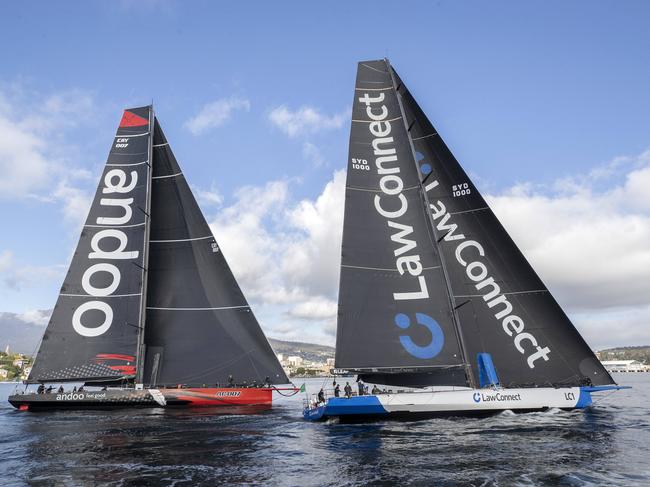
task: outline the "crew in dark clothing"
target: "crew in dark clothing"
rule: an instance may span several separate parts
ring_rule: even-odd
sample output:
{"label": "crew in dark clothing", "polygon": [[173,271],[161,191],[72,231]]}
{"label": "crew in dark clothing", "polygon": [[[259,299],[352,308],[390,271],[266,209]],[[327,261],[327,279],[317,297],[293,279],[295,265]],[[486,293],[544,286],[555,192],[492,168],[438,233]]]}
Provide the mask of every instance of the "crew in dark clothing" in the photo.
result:
{"label": "crew in dark clothing", "polygon": [[64,389],[63,386],[60,386],[58,389],[57,393],[59,394],[63,394],[64,393]]}
{"label": "crew in dark clothing", "polygon": [[77,392],[77,388],[75,385],[73,388],[73,391],[71,392],[76,393]]}
{"label": "crew in dark clothing", "polygon": [[51,385],[46,389],[46,393],[48,393],[48,394],[52,392],[53,388]]}
{"label": "crew in dark clothing", "polygon": [[375,395],[381,393],[381,391],[375,384],[372,389],[372,394]]}
{"label": "crew in dark clothing", "polygon": [[348,399],[349,398],[352,396],[352,388],[348,381],[346,384],[344,388],[345,395]]}
{"label": "crew in dark clothing", "polygon": [[43,394],[45,391],[45,386],[43,384],[39,384],[38,388],[37,389],[37,394]]}
{"label": "crew in dark clothing", "polygon": [[84,391],[84,389],[83,384],[82,387],[81,385],[77,391],[78,393],[79,391],[79,393]]}
{"label": "crew in dark clothing", "polygon": [[340,385],[335,383],[334,392],[335,397],[340,397]]}
{"label": "crew in dark clothing", "polygon": [[358,394],[359,396],[363,396],[365,392],[365,385],[361,379],[357,379],[358,385]]}
{"label": "crew in dark clothing", "polygon": [[102,387],[101,391],[107,391],[107,387],[106,385]]}
{"label": "crew in dark clothing", "polygon": [[267,387],[271,387],[271,381],[269,376],[266,376],[264,380],[264,382],[263,386]]}
{"label": "crew in dark clothing", "polygon": [[235,387],[233,375],[229,375],[228,378],[228,387],[233,388],[231,387]]}
{"label": "crew in dark clothing", "polygon": [[325,401],[325,397],[323,389],[321,388],[318,394],[318,402],[320,403],[324,403]]}

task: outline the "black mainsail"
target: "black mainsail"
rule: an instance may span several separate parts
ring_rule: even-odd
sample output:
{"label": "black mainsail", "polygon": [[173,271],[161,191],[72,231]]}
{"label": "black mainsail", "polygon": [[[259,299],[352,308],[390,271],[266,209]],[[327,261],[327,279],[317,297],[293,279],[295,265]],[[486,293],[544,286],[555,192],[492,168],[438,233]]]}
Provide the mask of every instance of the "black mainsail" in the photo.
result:
{"label": "black mainsail", "polygon": [[262,383],[267,377],[274,385],[289,381],[243,295],[178,165],[151,107],[140,107],[125,111],[78,245],[29,378],[29,382],[79,381],[94,382],[129,381],[154,386],[178,385],[195,386],[225,384],[230,374],[238,383]]}
{"label": "black mainsail", "polygon": [[127,109],[123,115],[78,244],[42,341],[28,382],[54,381],[107,380],[134,377],[137,367],[138,343],[143,326],[142,320],[144,301],[143,290],[147,255],[148,199],[151,153],[151,107]]}
{"label": "black mainsail", "polygon": [[[382,60],[359,63],[350,144],[343,241],[336,367],[363,371],[374,365],[378,371],[387,364],[397,373],[389,383],[414,385],[411,374],[400,374],[399,367],[468,364],[471,372],[467,379],[470,385],[479,383],[477,357],[479,353],[490,352],[503,386],[571,386],[588,384],[603,385],[614,382],[512,240],[388,62]],[[396,300],[392,290],[402,285],[411,285],[415,274],[425,279],[429,296],[403,301]],[[421,265],[412,264],[401,272],[393,254],[407,245],[412,255],[417,249]],[[401,219],[426,207],[427,213],[407,222],[414,229],[397,244],[396,223],[405,224]],[[444,342],[439,354],[428,357],[411,353],[420,349],[403,345],[405,329],[411,344],[433,349],[437,341]],[[397,322],[400,315],[407,315],[404,328]],[[430,326],[429,317],[436,321],[440,328]],[[439,271],[427,273],[427,267],[439,267]],[[444,354],[449,343],[453,345],[451,354]],[[459,350],[463,355],[452,362]],[[428,262],[425,246],[430,246]],[[391,165],[388,156],[396,156]],[[374,130],[364,127],[374,123]],[[368,271],[375,274],[370,281]]]}

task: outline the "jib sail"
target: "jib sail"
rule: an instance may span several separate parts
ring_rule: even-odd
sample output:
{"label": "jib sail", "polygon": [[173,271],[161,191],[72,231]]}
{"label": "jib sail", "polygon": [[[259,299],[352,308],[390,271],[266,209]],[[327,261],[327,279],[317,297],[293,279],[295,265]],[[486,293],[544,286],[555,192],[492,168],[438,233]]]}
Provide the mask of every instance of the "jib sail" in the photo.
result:
{"label": "jib sail", "polygon": [[445,278],[423,197],[423,190],[389,69],[384,61],[359,62],[354,98],[347,173],[336,351],[336,367],[361,372],[369,381],[381,377],[382,383],[391,383],[393,374],[408,374],[413,384],[454,383],[465,384],[464,357],[454,321],[452,303],[445,291]]}
{"label": "jib sail", "polygon": [[54,381],[109,380],[134,377],[137,369],[138,337],[142,329],[143,287],[146,264],[146,237],[148,222],[148,191],[150,179],[151,139],[151,107],[126,109],[123,115],[89,213],[49,323],[43,337],[35,363],[28,380],[32,382]]}
{"label": "jib sail", "polygon": [[142,379],[145,384],[168,385],[182,384],[195,386],[225,384],[231,374],[236,383],[262,382],[268,377],[272,383],[289,383],[285,374],[238,285],[202,213],[156,119],[154,130],[152,192],[148,294],[145,339],[146,361]]}
{"label": "jib sail", "polygon": [[511,386],[550,385],[610,384],[614,382],[508,234],[393,69],[394,80],[405,111],[405,125],[408,129],[424,190],[430,207],[433,234],[447,272],[452,301],[457,313],[466,353],[477,381],[477,353],[490,352],[502,384]]}

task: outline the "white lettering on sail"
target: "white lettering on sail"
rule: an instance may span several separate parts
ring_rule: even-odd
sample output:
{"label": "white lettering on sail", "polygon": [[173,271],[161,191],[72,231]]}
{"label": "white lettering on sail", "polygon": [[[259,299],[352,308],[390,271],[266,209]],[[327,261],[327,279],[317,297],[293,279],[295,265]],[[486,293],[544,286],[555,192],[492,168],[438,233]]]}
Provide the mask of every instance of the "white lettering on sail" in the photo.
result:
{"label": "white lettering on sail", "polygon": [[[136,259],[141,255],[139,250],[127,250],[129,242],[127,232],[113,227],[100,230],[92,236],[90,244],[89,260],[95,260],[118,261],[130,259]],[[108,331],[112,325],[114,314],[112,307],[108,302],[93,300],[83,303],[75,309],[72,318],[73,329],[80,335],[86,337],[99,337]],[[88,267],[82,275],[81,284],[83,290],[90,296],[99,298],[110,296],[118,289],[122,278],[119,268],[114,264],[107,262],[99,262]],[[126,172],[120,169],[112,169],[107,171],[103,179],[102,194],[126,195],[136,188],[138,181],[138,175],[137,171]],[[96,223],[100,225],[126,225],[131,221],[133,214],[132,205],[135,199],[131,197],[122,198],[101,198],[99,202],[99,208],[121,207],[125,213],[121,216],[101,216],[96,218]],[[82,318],[88,310],[103,313],[103,323],[91,326],[82,322]],[[101,281],[102,285],[97,285],[97,280],[107,275],[109,279]]]}
{"label": "white lettering on sail", "polygon": [[124,210],[124,215],[120,217],[99,217],[96,219],[96,223],[102,225],[121,225],[126,223],[132,218],[132,209],[130,205],[133,203],[133,198],[121,199],[102,198],[100,201],[100,205],[107,206],[121,206]]}
{"label": "white lettering on sail", "polygon": [[[108,171],[104,179],[104,183],[106,187],[102,189],[102,193],[106,194],[111,193],[127,193],[134,189],[138,180],[138,175],[136,171],[131,171],[131,182],[125,186],[127,176],[123,170],[117,169],[113,169]],[[118,178],[118,184],[113,184],[113,178]]]}
{"label": "white lettering on sail", "polygon": [[[90,244],[93,251],[89,254],[89,259],[136,259],[139,255],[139,251],[123,251],[126,249],[128,242],[128,237],[123,231],[116,229],[105,229],[100,231],[93,236]],[[104,239],[110,239],[112,238],[118,240],[119,244],[115,250],[109,251],[102,250],[99,243]]]}
{"label": "white lettering on sail", "polygon": [[[535,336],[528,332],[524,332],[525,322],[518,316],[513,314],[513,305],[501,291],[500,287],[489,273],[488,267],[479,259],[485,257],[485,250],[481,244],[474,240],[467,240],[464,234],[456,233],[458,226],[454,223],[449,223],[451,216],[442,202],[438,201],[430,204],[430,210],[438,231],[445,232],[444,241],[460,241],[455,250],[455,256],[458,263],[465,268],[466,274],[471,281],[476,283],[475,288],[480,291],[486,287],[488,292],[483,293],[482,299],[494,314],[496,320],[500,320],[503,331],[510,337],[514,336],[513,343],[518,352],[524,355],[531,353],[527,358],[527,364],[531,369],[535,367],[535,361],[541,358],[545,361],[549,360],[550,347],[540,347]],[[427,192],[439,185],[438,181],[433,181],[424,188]],[[528,346],[524,347],[523,342],[529,342]],[[530,353],[531,348],[535,351]]]}
{"label": "white lettering on sail", "polygon": [[384,101],[385,96],[383,92],[376,96],[366,93],[357,99],[361,103],[365,103],[367,116],[373,121],[369,125],[369,130],[373,138],[371,144],[375,157],[375,164],[378,174],[382,176],[379,182],[381,193],[374,196],[374,206],[377,212],[386,219],[388,227],[398,230],[395,234],[391,235],[391,240],[402,245],[394,250],[396,268],[401,276],[413,277],[417,278],[417,284],[408,282],[410,290],[406,292],[393,292],[393,300],[413,300],[430,298],[425,277],[421,274],[423,270],[419,254],[401,255],[417,250],[417,241],[405,238],[413,233],[413,227],[392,220],[404,216],[408,209],[408,201],[402,192],[405,184],[400,176],[400,170],[396,150],[394,146],[394,138],[390,136],[392,129],[391,123],[385,119],[389,116],[387,105],[373,106]]}
{"label": "white lettering on sail", "polygon": [[[89,295],[97,297],[107,296],[113,293],[118,288],[121,278],[119,270],[115,265],[107,263],[99,263],[91,266],[85,271],[82,277],[82,287]],[[93,286],[90,282],[91,277],[95,274],[100,272],[103,272],[111,274],[112,280],[108,286],[101,288]]]}
{"label": "white lettering on sail", "polygon": [[[72,318],[73,329],[80,335],[87,337],[94,337],[99,336],[106,332],[111,327],[113,319],[113,310],[106,302],[94,300],[96,301],[89,301],[82,304],[74,311]],[[81,318],[85,312],[92,310],[101,311],[104,315],[104,320],[102,324],[96,327],[87,327],[81,322]]]}

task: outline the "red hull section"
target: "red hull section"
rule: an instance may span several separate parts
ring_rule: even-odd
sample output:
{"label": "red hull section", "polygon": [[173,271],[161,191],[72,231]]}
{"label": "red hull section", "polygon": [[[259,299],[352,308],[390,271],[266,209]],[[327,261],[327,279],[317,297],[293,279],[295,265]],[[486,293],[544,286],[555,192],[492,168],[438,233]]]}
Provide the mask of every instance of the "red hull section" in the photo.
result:
{"label": "red hull section", "polygon": [[254,405],[272,405],[272,389],[268,388],[189,388],[187,389],[160,389],[168,405],[180,405],[181,401],[185,406],[231,406]]}

